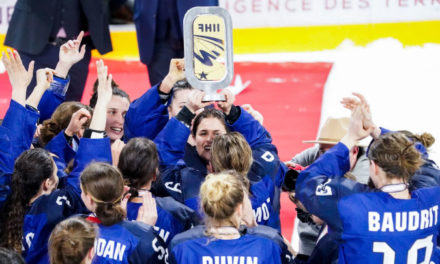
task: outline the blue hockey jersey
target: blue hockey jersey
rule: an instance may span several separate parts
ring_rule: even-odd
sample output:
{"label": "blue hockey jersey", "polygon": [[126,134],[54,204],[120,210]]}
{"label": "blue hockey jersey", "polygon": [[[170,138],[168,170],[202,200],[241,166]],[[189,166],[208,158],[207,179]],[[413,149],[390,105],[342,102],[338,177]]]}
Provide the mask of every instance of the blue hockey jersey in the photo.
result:
{"label": "blue hockey jersey", "polygon": [[265,226],[260,226],[244,229],[240,238],[229,240],[216,239],[212,237],[208,237],[204,234],[205,226],[198,226],[194,228],[176,236],[172,241],[169,248],[170,252],[170,263],[177,264],[191,263],[212,264],[255,264],[253,263],[264,264],[292,263],[292,256],[285,245],[281,236],[276,230]]}
{"label": "blue hockey jersey", "polygon": [[48,90],[46,90],[41,99],[38,106],[38,110],[40,111],[40,118],[39,122],[41,123],[45,120],[50,119],[53,113],[59,105],[65,101],[65,95],[67,91],[70,80],[70,75],[65,79],[55,76],[53,76],[53,81],[50,86]]}
{"label": "blue hockey jersey", "polygon": [[146,137],[153,140],[166,124],[169,118],[168,115],[167,108],[161,101],[158,90],[158,85],[155,85],[140,97],[131,103],[125,117],[124,130],[124,137],[125,141],[135,137]]}
{"label": "blue hockey jersey", "polygon": [[99,227],[99,235],[95,242],[95,255],[92,263],[107,264],[126,263],[137,264],[146,263],[157,264],[168,263],[168,251],[162,239],[156,235],[152,227],[143,223],[134,221],[127,221],[125,220],[111,226],[106,226],[101,224],[98,218],[91,216],[86,219],[92,222],[97,223]]}
{"label": "blue hockey jersey", "polygon": [[48,263],[48,251],[47,247],[48,239],[53,228],[61,221],[72,215],[80,213],[89,213],[81,199],[80,181],[79,176],[83,169],[92,161],[98,161],[111,163],[111,159],[110,142],[109,138],[97,139],[82,138],[80,144],[75,160],[74,171],[66,178],[66,186],[62,189],[58,189],[47,195],[43,195],[34,201],[25,216],[23,230],[23,255],[27,263]]}
{"label": "blue hockey jersey", "polygon": [[[158,235],[162,238],[166,245],[168,245],[172,238],[176,235],[190,228],[195,224],[198,223],[194,210],[178,202],[171,197],[155,197],[156,200],[158,217],[154,229]],[[127,220],[136,220],[140,206],[142,206],[142,203],[127,202]]]}
{"label": "blue hockey jersey", "polygon": [[438,221],[438,206],[440,202],[440,187],[426,188],[413,191],[410,200],[396,199],[386,193],[370,190],[364,185],[342,177],[349,168],[348,151],[345,145],[339,143],[323,155],[299,175],[296,188],[298,199],[302,202],[309,212],[316,215],[327,223],[329,227],[329,233],[334,232],[342,239],[339,248],[339,263],[417,263],[434,261],[436,257],[433,253],[435,248],[440,225]]}
{"label": "blue hockey jersey", "polygon": [[[198,199],[199,189],[206,175],[204,172],[195,169],[182,164],[182,159],[185,154],[185,147],[190,131],[185,125],[176,119],[172,118],[158,136],[155,141],[157,145],[161,163],[161,175],[163,183],[171,195],[177,200],[184,203],[197,212],[201,212]],[[279,160],[276,153],[262,151],[265,144],[270,144],[271,140],[268,136],[264,128],[245,111],[243,109],[240,116],[235,123],[231,125],[234,130],[245,134],[244,136],[251,146],[252,150],[258,153],[263,153],[259,158],[255,159],[248,176],[251,181],[251,200],[254,211],[257,217],[257,223],[266,225],[270,223],[269,218],[277,215],[272,208],[274,199],[275,187],[274,181],[271,175],[266,175],[266,171],[276,171],[271,164],[279,164]],[[280,224],[276,221],[273,221],[273,223]],[[278,224],[273,227],[279,228]]]}
{"label": "blue hockey jersey", "polygon": [[10,193],[11,176],[13,172],[15,160],[22,152],[30,148],[33,136],[35,132],[39,114],[33,109],[29,107],[24,107],[13,100],[11,100],[10,105],[6,113],[0,129],[0,145],[1,143],[0,151],[0,209],[8,197]]}

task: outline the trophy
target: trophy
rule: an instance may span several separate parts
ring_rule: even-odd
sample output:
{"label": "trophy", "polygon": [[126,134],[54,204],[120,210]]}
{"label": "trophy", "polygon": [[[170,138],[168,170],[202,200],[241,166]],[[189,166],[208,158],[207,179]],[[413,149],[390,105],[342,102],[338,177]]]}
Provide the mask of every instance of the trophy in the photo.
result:
{"label": "trophy", "polygon": [[199,89],[205,92],[204,102],[211,101],[225,101],[224,96],[217,93],[217,90],[225,88],[229,85],[233,77],[233,60],[232,37],[232,21],[228,12],[224,9],[220,7],[194,7],[187,12],[184,17],[184,47],[185,69],[185,76],[192,87]]}

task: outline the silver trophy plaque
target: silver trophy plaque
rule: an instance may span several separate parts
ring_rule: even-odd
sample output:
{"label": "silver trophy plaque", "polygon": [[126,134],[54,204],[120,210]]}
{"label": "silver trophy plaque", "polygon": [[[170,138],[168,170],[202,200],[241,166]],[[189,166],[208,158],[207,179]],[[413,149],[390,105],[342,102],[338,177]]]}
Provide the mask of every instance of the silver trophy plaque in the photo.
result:
{"label": "silver trophy plaque", "polygon": [[233,78],[233,57],[232,34],[232,21],[228,12],[224,9],[220,7],[194,7],[185,14],[184,21],[184,46],[185,68],[185,74],[188,81],[192,86],[205,92],[206,94],[202,101],[224,101],[225,97],[217,93],[217,90],[225,88],[229,85]]}

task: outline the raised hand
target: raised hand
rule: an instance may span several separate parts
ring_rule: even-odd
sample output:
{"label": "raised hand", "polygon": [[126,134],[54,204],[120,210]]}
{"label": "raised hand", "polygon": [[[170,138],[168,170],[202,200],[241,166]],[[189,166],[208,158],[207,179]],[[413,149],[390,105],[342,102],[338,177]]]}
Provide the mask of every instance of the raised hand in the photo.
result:
{"label": "raised hand", "polygon": [[188,100],[185,104],[185,105],[192,113],[196,113],[198,110],[203,108],[211,104],[211,102],[202,102],[202,100],[205,95],[205,93],[199,90],[195,89],[193,89],[188,96]]}
{"label": "raised hand", "polygon": [[171,59],[169,69],[169,71],[167,75],[164,79],[159,88],[160,91],[164,93],[169,94],[170,93],[172,88],[176,82],[185,78],[185,68],[184,59]]}
{"label": "raised hand", "polygon": [[217,102],[218,107],[227,115],[229,114],[233,104],[235,100],[235,96],[232,92],[227,89],[223,89],[220,93],[220,94],[224,95],[226,100],[223,102]]}
{"label": "raised hand", "polygon": [[374,129],[374,127],[365,127],[364,125],[365,119],[366,105],[362,104],[357,105],[352,112],[352,113],[347,133],[340,141],[347,146],[350,150],[359,141],[367,137]]}
{"label": "raised hand", "polygon": [[155,199],[152,196],[151,192],[145,191],[142,196],[143,200],[142,206],[139,208],[137,220],[146,224],[153,226],[155,225],[158,217]]}
{"label": "raised hand", "polygon": [[81,108],[72,115],[70,122],[68,126],[65,131],[65,134],[71,137],[75,135],[79,136],[77,137],[82,137],[82,133],[84,126],[85,123],[92,117],[90,112],[87,109]]}
{"label": "raised hand", "polygon": [[47,90],[50,86],[53,81],[53,70],[49,68],[46,68],[42,69],[38,69],[36,75],[36,81],[37,85],[36,86],[42,89]]}
{"label": "raised hand", "polygon": [[244,104],[240,106],[245,110],[250,114],[251,114],[254,119],[258,121],[262,126],[263,124],[264,118],[262,114],[258,111],[253,108],[250,104]]}
{"label": "raised hand", "polygon": [[364,116],[363,121],[363,128],[371,131],[371,135],[373,138],[377,138],[380,134],[380,128],[378,128],[375,124],[372,119],[372,115],[371,113],[370,106],[365,98],[362,94],[353,92],[352,94],[356,97],[345,97],[341,100],[341,104],[346,108],[352,111],[353,112],[356,107],[361,106],[361,112],[362,112]]}
{"label": "raised hand", "polygon": [[21,59],[17,51],[11,51],[9,48],[7,51],[9,58],[4,51],[2,53],[2,61],[8,73],[9,78],[12,88],[12,95],[11,99],[24,106],[26,101],[26,92],[27,88],[31,81],[33,76],[34,66],[34,61],[30,62],[27,71],[22,63]]}
{"label": "raised hand", "polygon": [[111,100],[112,96],[112,76],[110,73],[108,76],[108,67],[104,65],[103,61],[101,60],[100,60],[96,62],[97,67],[98,83],[97,93],[98,92],[97,106],[99,102],[100,103],[105,106],[106,109],[108,104]]}
{"label": "raised hand", "polygon": [[26,99],[26,104],[31,106],[35,108],[37,108],[40,101],[44,93],[50,86],[53,81],[53,70],[49,68],[43,68],[45,69],[41,69],[37,70],[36,77],[36,81],[37,83],[32,92],[30,96]]}
{"label": "raised hand", "polygon": [[98,94],[97,102],[94,109],[94,112],[90,126],[90,129],[101,131],[105,130],[106,121],[107,107],[112,97],[112,75],[107,75],[108,69],[104,64],[102,60],[98,60],[96,63],[97,67],[98,82],[98,86],[97,90]]}
{"label": "raised hand", "polygon": [[79,61],[84,58],[86,48],[85,44],[80,47],[81,43],[84,33],[85,32],[81,31],[76,40],[70,40],[61,46],[59,54],[59,60],[56,66],[55,71],[59,77],[66,78],[69,71],[72,66]]}

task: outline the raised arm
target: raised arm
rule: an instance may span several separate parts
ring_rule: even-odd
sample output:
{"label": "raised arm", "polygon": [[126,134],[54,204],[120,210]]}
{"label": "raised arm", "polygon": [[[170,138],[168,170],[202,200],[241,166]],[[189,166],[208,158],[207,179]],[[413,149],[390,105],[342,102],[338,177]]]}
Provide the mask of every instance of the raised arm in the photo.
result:
{"label": "raised arm", "polygon": [[367,186],[361,184],[343,177],[346,172],[350,169],[349,152],[356,142],[368,136],[373,127],[364,127],[364,116],[365,106],[360,105],[355,108],[352,114],[347,134],[342,138],[340,142],[320,157],[320,158],[299,174],[296,184],[296,196],[308,211],[322,219],[334,230],[341,230],[342,228],[340,220],[337,216],[339,200],[343,197],[358,192],[363,192],[368,191]]}
{"label": "raised arm", "polygon": [[171,119],[159,134],[154,141],[157,146],[161,165],[176,165],[181,158],[183,160],[186,143],[190,134],[190,128],[192,120],[195,116],[195,113],[199,110],[210,104],[209,102],[202,102],[202,99],[205,93],[198,90],[194,90],[190,93],[188,101],[176,117]]}
{"label": "raised arm", "polygon": [[172,59],[170,62],[170,67],[169,72],[162,82],[154,86],[139,98],[132,102],[126,115],[125,118],[124,128],[126,141],[134,137],[146,137],[153,140],[164,127],[169,119],[169,116],[166,105],[169,101],[174,83],[184,78],[184,64],[183,59]]}
{"label": "raised arm", "polygon": [[2,61],[7,71],[12,88],[12,95],[10,105],[1,125],[9,130],[12,150],[11,155],[14,159],[24,151],[30,147],[36,128],[36,124],[39,116],[38,111],[26,105],[26,90],[33,75],[33,62],[30,63],[28,70],[25,69],[18,53],[19,52],[8,50],[8,57],[3,51]]}
{"label": "raised arm", "polygon": [[45,120],[50,118],[52,114],[59,105],[65,101],[65,95],[69,87],[70,79],[68,73],[71,67],[78,62],[83,59],[85,52],[85,45],[80,46],[84,34],[82,30],[75,40],[70,40],[60,47],[59,60],[54,71],[53,81],[47,91],[43,95],[38,106],[40,113],[40,124]]}
{"label": "raised arm", "polygon": [[97,63],[98,78],[99,82],[98,89],[98,98],[91,121],[89,128],[85,131],[83,136],[80,141],[78,151],[75,157],[73,172],[68,177],[68,184],[74,188],[77,193],[80,193],[79,180],[80,174],[89,163],[93,161],[107,162],[107,163],[111,164],[112,160],[110,144],[110,139],[105,136],[105,130],[107,106],[111,99],[112,95],[112,90],[111,85],[112,75],[107,75],[107,66],[104,65],[101,59]]}

